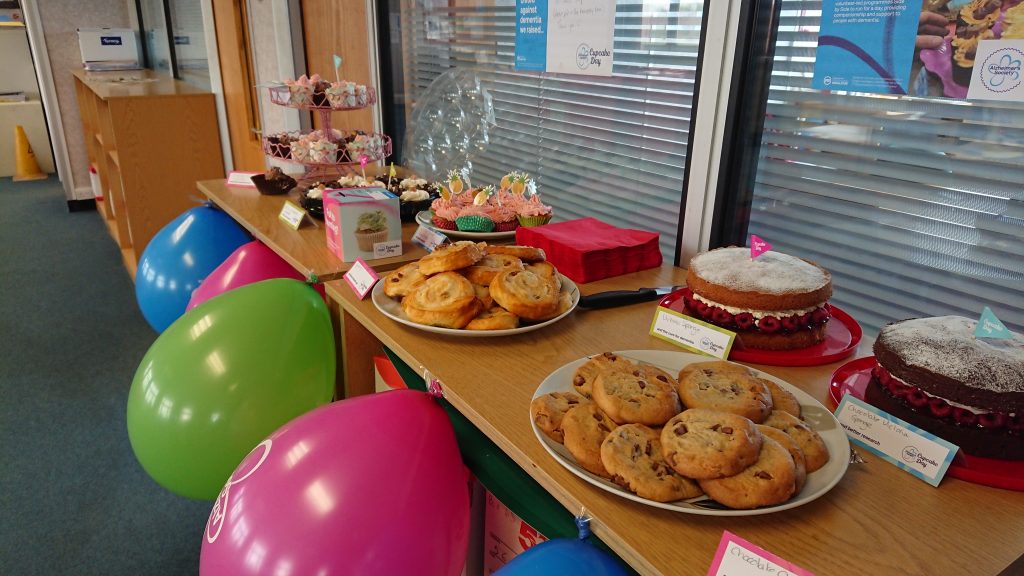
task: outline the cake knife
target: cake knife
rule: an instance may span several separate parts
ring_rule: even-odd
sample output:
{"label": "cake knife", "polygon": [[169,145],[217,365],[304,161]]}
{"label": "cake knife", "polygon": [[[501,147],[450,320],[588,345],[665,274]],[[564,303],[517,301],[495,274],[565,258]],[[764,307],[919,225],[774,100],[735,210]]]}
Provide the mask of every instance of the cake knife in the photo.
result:
{"label": "cake knife", "polygon": [[655,300],[683,288],[685,286],[665,286],[653,288],[641,288],[637,290],[621,290],[600,292],[580,297],[578,307],[592,309],[602,309]]}

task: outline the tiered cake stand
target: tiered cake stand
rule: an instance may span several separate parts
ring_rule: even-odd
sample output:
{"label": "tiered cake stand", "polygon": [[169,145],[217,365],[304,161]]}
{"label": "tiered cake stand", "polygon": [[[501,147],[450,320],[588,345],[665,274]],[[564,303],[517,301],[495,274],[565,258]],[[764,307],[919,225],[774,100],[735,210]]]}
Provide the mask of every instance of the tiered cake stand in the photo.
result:
{"label": "tiered cake stand", "polygon": [[[280,133],[263,137],[262,145],[265,155],[304,166],[303,180],[324,180],[336,178],[348,172],[352,172],[368,163],[381,161],[392,153],[392,141],[387,135],[379,133],[358,133],[342,132],[331,127],[331,113],[335,111],[351,111],[366,108],[377,103],[376,89],[370,87],[362,94],[353,94],[340,106],[332,105],[324,93],[298,98],[294,97],[287,86],[274,86],[269,89],[271,101],[277,105],[316,112],[320,115],[322,129],[315,131]],[[319,133],[323,138],[338,146],[337,152],[330,157],[313,160],[309,158],[294,158],[292,147],[296,139],[314,132]],[[353,139],[357,139],[359,146],[353,145]]]}

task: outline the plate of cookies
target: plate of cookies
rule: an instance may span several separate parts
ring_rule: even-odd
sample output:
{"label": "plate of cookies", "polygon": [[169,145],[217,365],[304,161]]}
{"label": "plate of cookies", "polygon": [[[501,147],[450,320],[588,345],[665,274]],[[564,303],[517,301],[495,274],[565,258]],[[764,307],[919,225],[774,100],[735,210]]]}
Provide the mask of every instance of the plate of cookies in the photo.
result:
{"label": "plate of cookies", "polygon": [[491,246],[482,242],[458,241],[438,248],[418,261],[409,263],[387,274],[373,288],[371,298],[378,311],[397,322],[429,332],[466,337],[486,337],[519,334],[543,328],[568,316],[580,301],[578,287],[547,261],[543,250],[527,246]]}
{"label": "plate of cookies", "polygon": [[831,412],[809,394],[771,375],[742,365],[683,352],[635,350],[604,353],[575,360],[554,371],[538,386],[531,405],[531,425],[541,443],[557,462],[585,481],[620,496],[655,507],[698,515],[735,516],[766,514],[800,506],[821,497],[839,482],[848,467],[850,447],[846,434]]}

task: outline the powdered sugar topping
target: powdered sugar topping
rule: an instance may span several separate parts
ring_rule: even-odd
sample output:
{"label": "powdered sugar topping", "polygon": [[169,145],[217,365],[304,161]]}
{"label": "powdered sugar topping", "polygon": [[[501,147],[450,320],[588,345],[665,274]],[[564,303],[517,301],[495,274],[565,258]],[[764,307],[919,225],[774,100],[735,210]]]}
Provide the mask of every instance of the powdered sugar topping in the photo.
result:
{"label": "powdered sugar topping", "polygon": [[767,294],[782,294],[808,292],[822,288],[829,282],[829,277],[822,269],[796,257],[773,251],[766,252],[753,261],[750,257],[750,249],[741,247],[729,247],[716,249],[696,256],[690,262],[691,269],[699,276],[707,281],[736,291],[747,292],[759,292]]}
{"label": "powdered sugar topping", "polygon": [[921,367],[976,387],[996,392],[1024,392],[1024,338],[1015,334],[1013,339],[998,340],[975,337],[976,320],[955,316],[945,316],[907,320],[888,325],[882,329],[879,339],[910,366]]}

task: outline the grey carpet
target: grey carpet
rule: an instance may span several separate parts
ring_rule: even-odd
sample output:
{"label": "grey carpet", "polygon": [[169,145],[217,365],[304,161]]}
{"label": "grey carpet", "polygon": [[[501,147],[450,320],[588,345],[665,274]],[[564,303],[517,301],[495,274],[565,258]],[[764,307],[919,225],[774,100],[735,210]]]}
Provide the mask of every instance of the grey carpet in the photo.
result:
{"label": "grey carpet", "polygon": [[0,180],[0,573],[12,575],[45,575],[197,574],[203,528],[212,503],[191,501],[163,490],[142,469],[131,452],[125,421],[127,395],[137,365],[156,336],[137,310],[132,283],[120,260],[120,254],[96,212],[69,213],[57,179],[17,184],[5,177]]}

